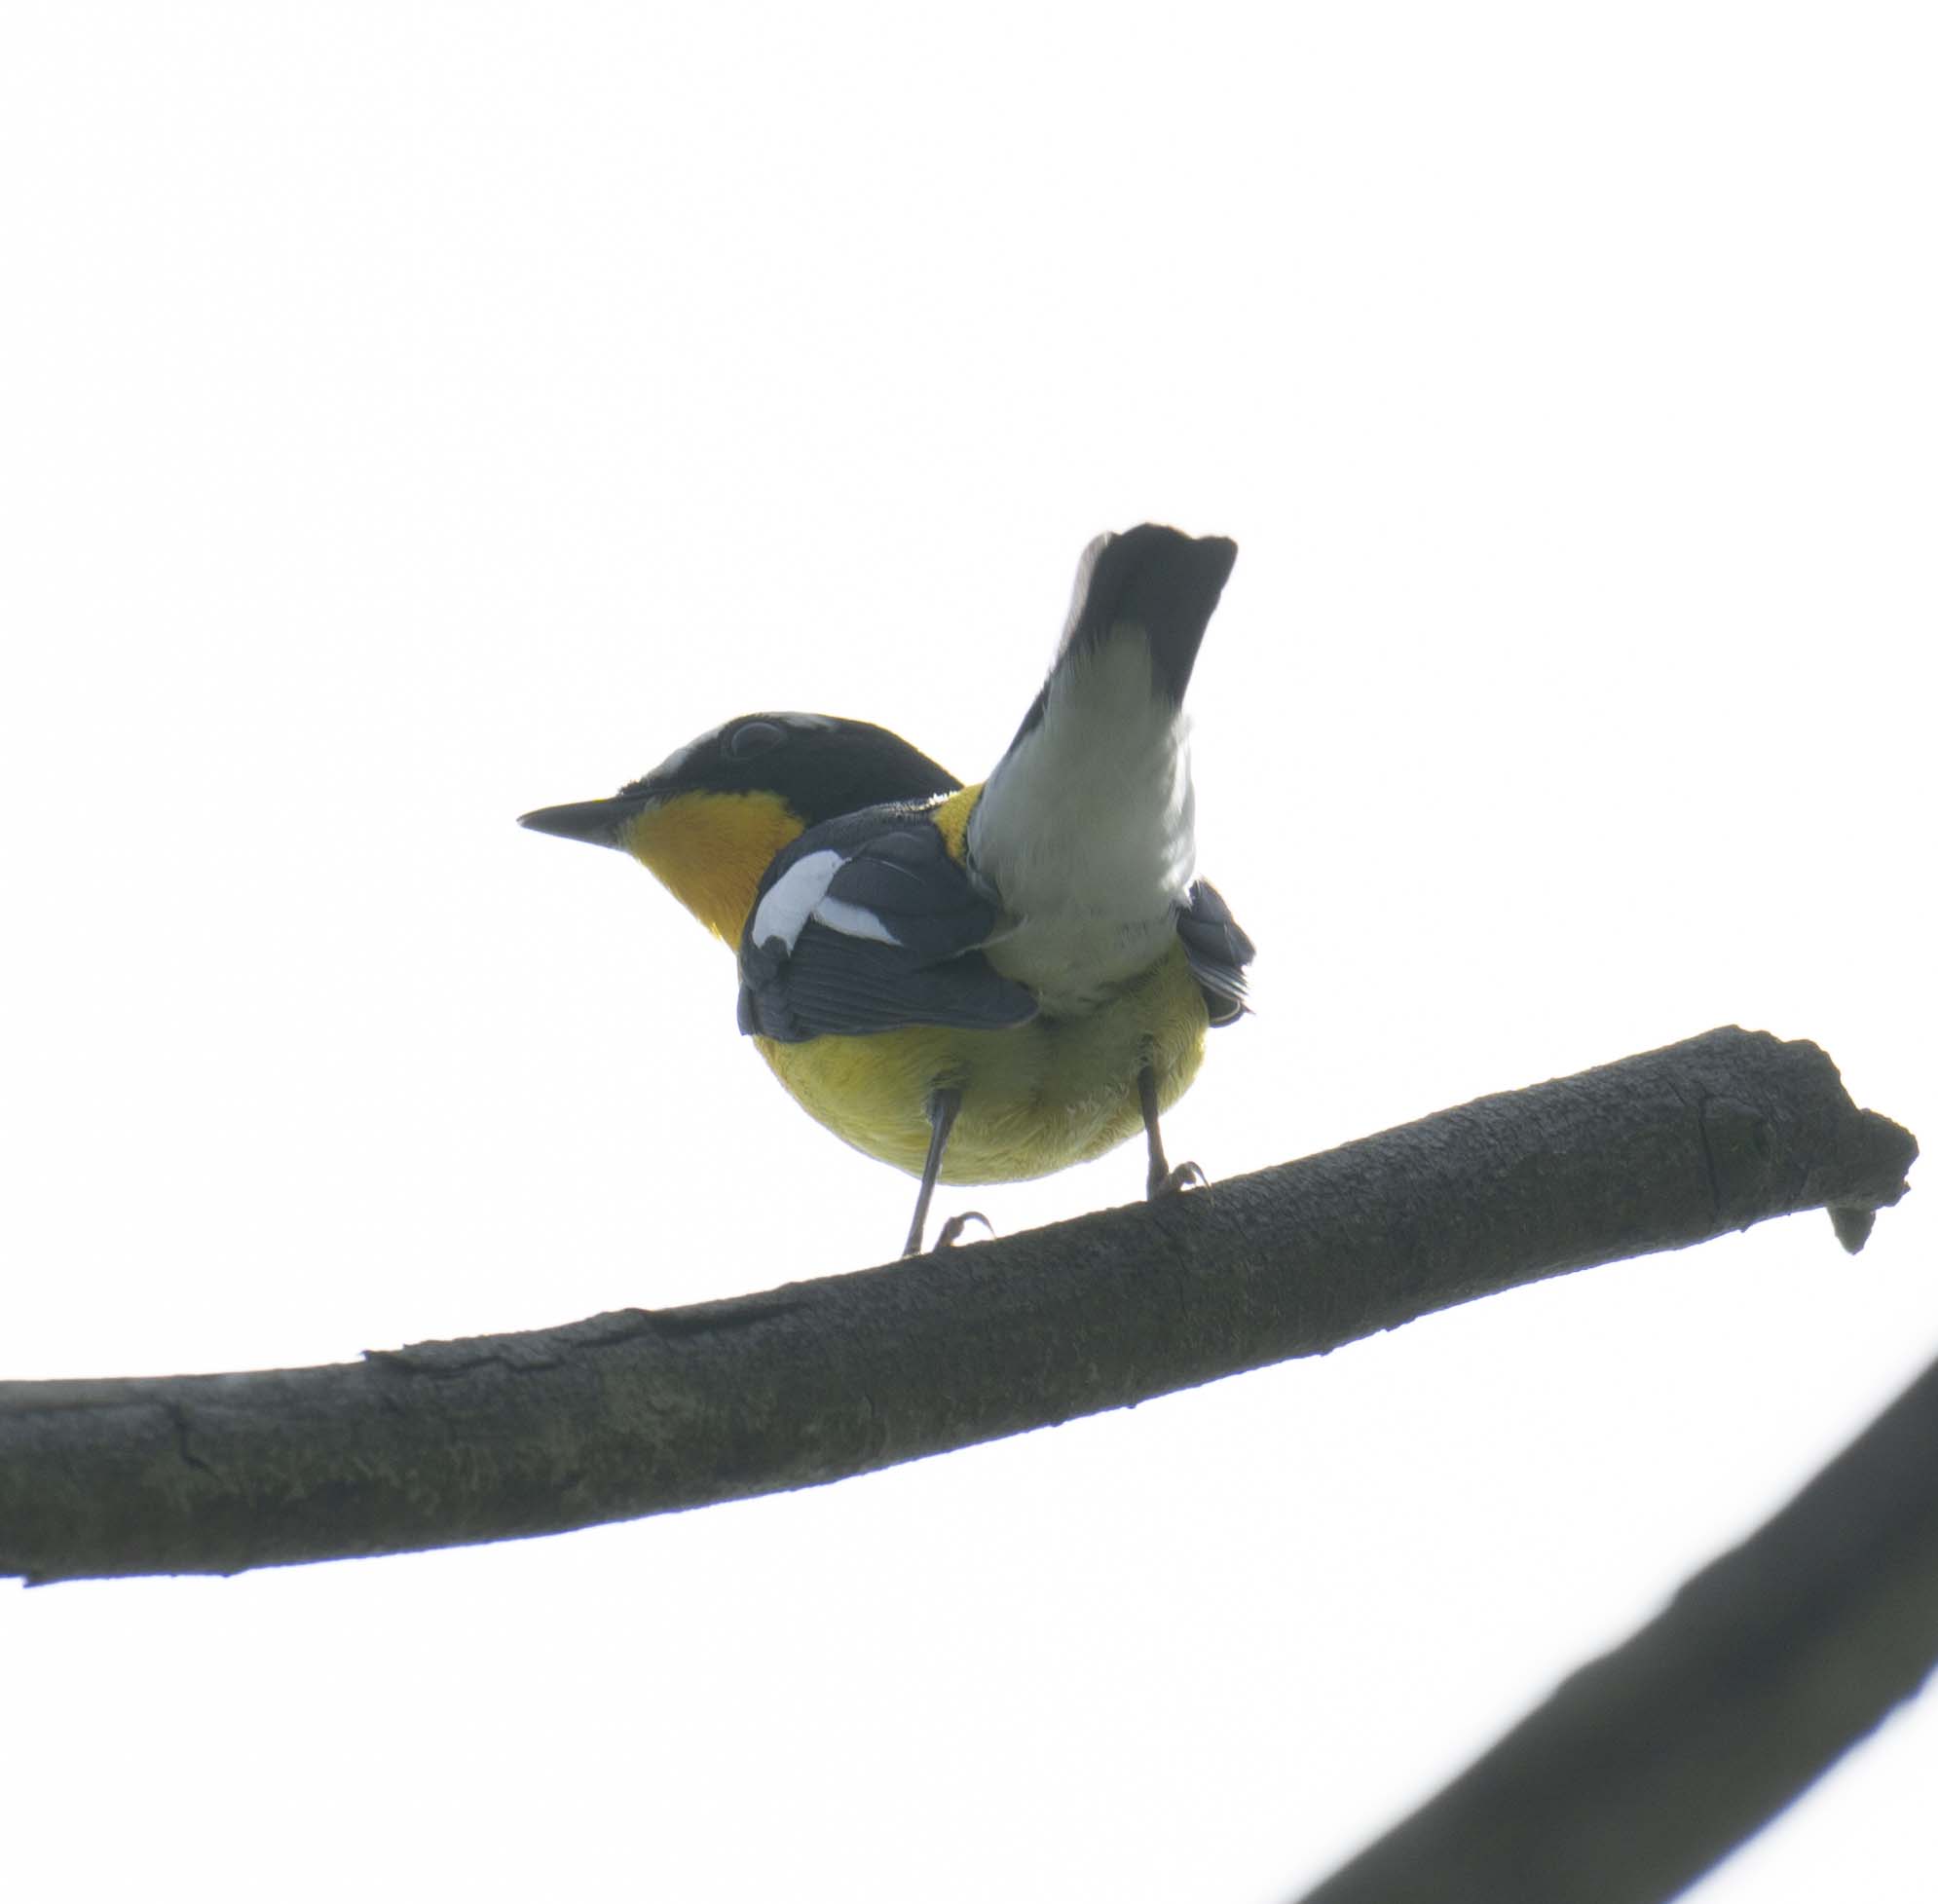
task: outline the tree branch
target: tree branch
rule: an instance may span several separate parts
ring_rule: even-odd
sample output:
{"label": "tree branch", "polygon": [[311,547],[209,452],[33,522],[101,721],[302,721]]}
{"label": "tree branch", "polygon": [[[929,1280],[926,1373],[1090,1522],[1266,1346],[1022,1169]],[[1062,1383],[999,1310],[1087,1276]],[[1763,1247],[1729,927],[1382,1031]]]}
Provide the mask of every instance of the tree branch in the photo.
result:
{"label": "tree branch", "polygon": [[1850,1103],[1828,1058],[1814,1046],[1728,1028],[1572,1077],[1482,1100],[1326,1153],[1192,1193],[900,1264],[675,1310],[616,1312],[552,1330],[421,1345],[351,1364],[248,1374],[0,1384],[0,1572],[33,1580],[241,1569],[528,1536],[819,1483],[1136,1401],[1355,1339],[1472,1297],[1616,1258],[1688,1246],[1771,1216],[1824,1205],[1855,1249],[1876,1208],[1896,1202],[1917,1147],[1908,1132]]}
{"label": "tree branch", "polygon": [[1432,1801],[1318,1887],[1301,1904],[1475,1904],[1526,1898],[1548,1904],[1654,1904],[1682,1890],[1790,1801],[1919,1687],[1938,1661],[1938,1363],[1755,1536],[1688,1581],[1664,1613],[1618,1649],[1585,1666]]}

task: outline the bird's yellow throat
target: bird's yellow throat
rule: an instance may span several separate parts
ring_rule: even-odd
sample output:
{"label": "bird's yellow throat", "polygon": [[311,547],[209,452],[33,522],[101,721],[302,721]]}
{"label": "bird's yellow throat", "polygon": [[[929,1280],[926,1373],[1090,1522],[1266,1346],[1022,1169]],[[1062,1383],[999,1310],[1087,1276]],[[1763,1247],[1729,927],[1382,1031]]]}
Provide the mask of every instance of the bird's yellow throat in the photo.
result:
{"label": "bird's yellow throat", "polygon": [[700,791],[678,795],[638,814],[622,832],[621,842],[693,915],[729,946],[737,948],[762,877],[776,854],[804,831],[802,822],[780,798],[765,791],[725,794]]}

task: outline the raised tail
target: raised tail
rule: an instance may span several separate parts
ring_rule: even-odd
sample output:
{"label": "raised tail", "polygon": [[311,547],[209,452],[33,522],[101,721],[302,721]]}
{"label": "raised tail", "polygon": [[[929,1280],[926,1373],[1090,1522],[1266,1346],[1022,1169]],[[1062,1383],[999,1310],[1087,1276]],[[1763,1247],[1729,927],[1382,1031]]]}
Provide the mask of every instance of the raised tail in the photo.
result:
{"label": "raised tail", "polygon": [[1204,635],[1236,561],[1237,543],[1223,537],[1193,538],[1168,526],[1145,523],[1125,532],[1100,534],[1086,547],[1078,565],[1069,611],[1051,672],[1020,728],[1017,740],[1040,723],[1057,678],[1116,635],[1137,628],[1149,645],[1153,682],[1174,705],[1182,703]]}
{"label": "raised tail", "polygon": [[1148,524],[1093,541],[1080,563],[1071,608],[1052,669],[1009,749],[988,780],[970,822],[967,840],[970,868],[998,900],[1010,923],[988,950],[992,965],[1036,989],[1050,1011],[1082,1009],[1150,964],[1174,934],[1174,918],[1195,876],[1192,802],[1181,702],[1206,629],[1236,557],[1236,545],[1223,538],[1193,539],[1164,526]]}

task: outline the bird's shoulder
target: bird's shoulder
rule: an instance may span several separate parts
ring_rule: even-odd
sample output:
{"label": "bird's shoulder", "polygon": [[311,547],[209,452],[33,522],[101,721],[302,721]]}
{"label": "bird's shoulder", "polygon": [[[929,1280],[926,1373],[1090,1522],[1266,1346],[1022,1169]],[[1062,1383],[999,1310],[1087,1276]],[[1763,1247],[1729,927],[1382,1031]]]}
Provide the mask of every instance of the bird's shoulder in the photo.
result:
{"label": "bird's shoulder", "polygon": [[1031,992],[996,974],[980,952],[1001,917],[994,898],[978,884],[959,859],[959,832],[950,815],[959,795],[875,805],[811,827],[774,857],[761,882],[739,946],[741,1029],[789,1043],[824,1035],[855,1035],[922,1024],[991,1029],[1021,1024],[1037,1010]]}

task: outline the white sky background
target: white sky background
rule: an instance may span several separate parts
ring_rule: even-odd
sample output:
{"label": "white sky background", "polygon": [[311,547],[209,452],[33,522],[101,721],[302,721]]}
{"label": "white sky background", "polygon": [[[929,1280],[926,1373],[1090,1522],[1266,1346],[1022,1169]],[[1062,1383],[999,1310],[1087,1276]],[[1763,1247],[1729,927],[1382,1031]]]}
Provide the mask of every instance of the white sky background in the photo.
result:
{"label": "white sky background", "polygon": [[[0,1374],[28,1376],[263,1366],[742,1291],[891,1254],[913,1188],[802,1119],[734,1031],[731,963],[636,867],[513,826],[529,806],[605,793],[727,715],[795,706],[884,721],[972,778],[993,762],[1038,684],[1084,541],[1149,516],[1237,537],[1243,552],[1195,681],[1202,859],[1260,946],[1258,1016],[1226,1035],[1168,1132],[1216,1177],[1733,1021],[1824,1043],[1858,1099],[1938,1138],[1931,988],[1935,29],[1913,5],[983,9],[392,6],[12,7],[0,31],[0,419],[7,893]],[[1938,1349],[1938,1193],[1926,1185],[1848,1261],[1820,1214],[1473,1306],[1329,1357],[830,1489],[520,1546],[203,1581],[89,1586],[0,1597],[8,1870],[26,1894],[1076,1900],[1270,1900],[1318,1878],[1783,1499]],[[1925,1894],[1938,1712],[1927,1699],[1699,1890],[1705,1904]],[[1137,1194],[1131,1151],[1041,1184],[975,1194],[1005,1232]]]}

